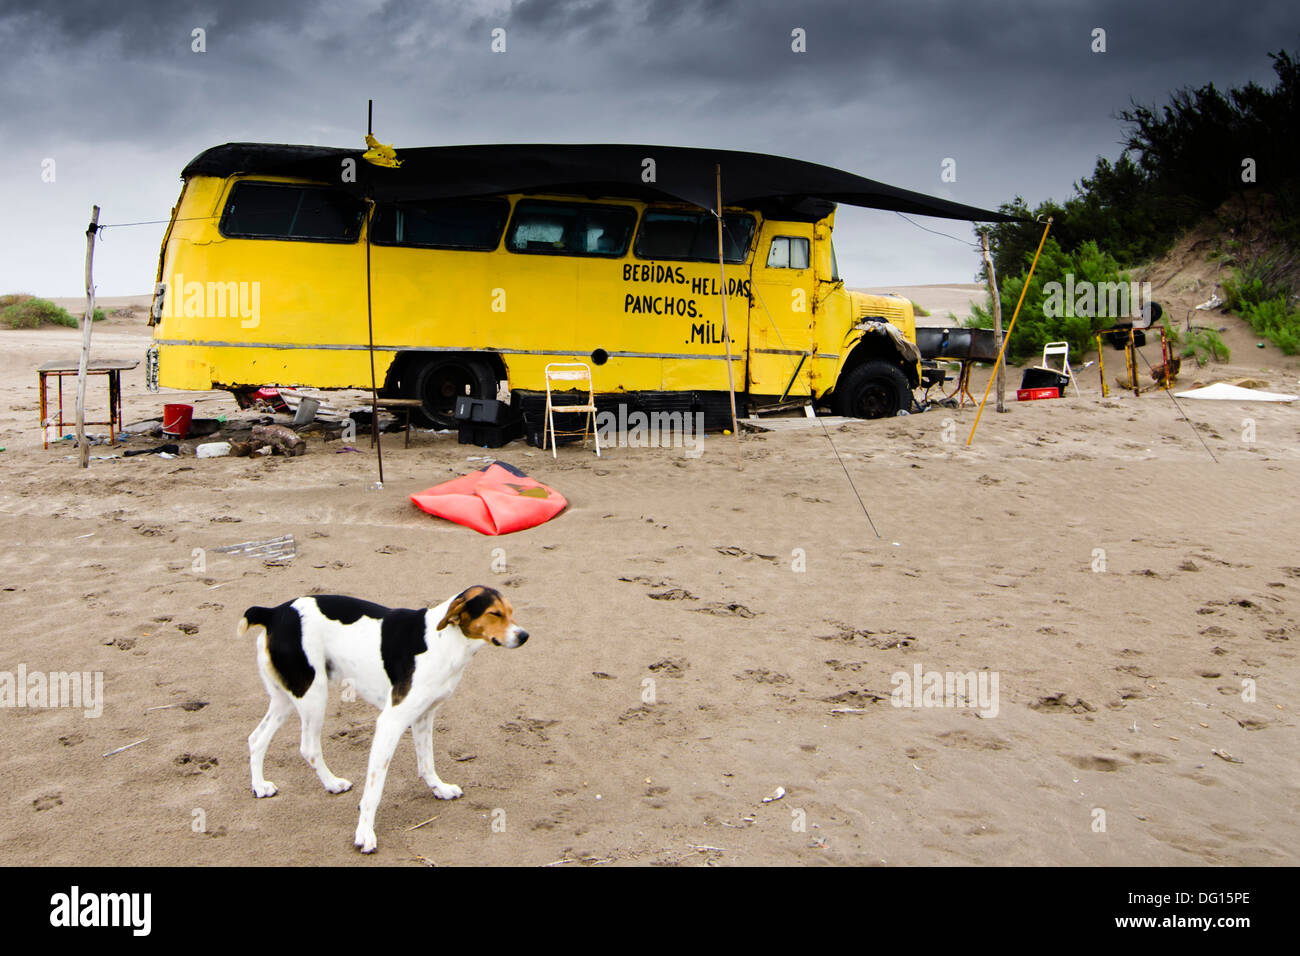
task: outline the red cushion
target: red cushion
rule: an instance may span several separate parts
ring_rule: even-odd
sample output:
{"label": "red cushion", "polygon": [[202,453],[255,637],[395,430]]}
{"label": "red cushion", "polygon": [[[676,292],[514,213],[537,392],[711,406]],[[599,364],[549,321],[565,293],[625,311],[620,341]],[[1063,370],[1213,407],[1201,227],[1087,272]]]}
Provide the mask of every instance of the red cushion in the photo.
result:
{"label": "red cushion", "polygon": [[567,505],[566,499],[554,490],[538,482],[504,462],[496,462],[477,471],[413,494],[409,497],[416,506],[427,513],[459,523],[487,535],[500,535],[526,529],[543,523],[561,512]]}

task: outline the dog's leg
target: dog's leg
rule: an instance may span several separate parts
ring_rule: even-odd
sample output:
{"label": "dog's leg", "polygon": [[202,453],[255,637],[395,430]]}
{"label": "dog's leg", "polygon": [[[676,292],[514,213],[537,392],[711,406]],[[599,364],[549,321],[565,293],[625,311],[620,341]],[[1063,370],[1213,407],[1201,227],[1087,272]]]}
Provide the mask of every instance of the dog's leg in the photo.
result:
{"label": "dog's leg", "polygon": [[377,721],[369,759],[365,787],[360,804],[360,812],[354,842],[364,854],[374,852],[377,842],[374,830],[374,822],[378,806],[381,799],[387,772],[396,749],[411,720],[409,711],[389,707],[381,711]]}
{"label": "dog's leg", "polygon": [[328,703],[328,683],[322,666],[318,671],[315,681],[297,704],[301,723],[301,737],[300,754],[316,772],[321,783],[329,793],[342,793],[351,789],[352,783],[344,778],[336,777],[329,769],[324,760],[320,739]]}
{"label": "dog's leg", "polygon": [[463,792],[459,786],[443,782],[436,772],[433,745],[433,726],[437,705],[429,709],[412,724],[412,731],[416,752],[418,772],[439,799],[449,800],[461,797]]}
{"label": "dog's leg", "polygon": [[258,798],[274,796],[278,792],[276,787],[271,781],[264,779],[264,759],[272,738],[293,711],[293,705],[287,692],[269,684],[270,700],[267,713],[249,737],[250,765],[253,793]]}

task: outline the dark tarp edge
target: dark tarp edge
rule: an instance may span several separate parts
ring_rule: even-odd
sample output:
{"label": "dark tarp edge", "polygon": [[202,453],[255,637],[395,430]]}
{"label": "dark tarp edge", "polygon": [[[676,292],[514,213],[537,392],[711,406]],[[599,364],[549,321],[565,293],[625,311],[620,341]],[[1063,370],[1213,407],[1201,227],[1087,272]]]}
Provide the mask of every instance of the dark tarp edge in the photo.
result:
{"label": "dark tarp edge", "polygon": [[[402,166],[396,169],[374,166],[362,159],[362,150],[282,144],[230,143],[203,151],[184,168],[181,176],[282,175],[337,182],[350,192],[390,203],[546,190],[685,202],[711,211],[716,203],[715,166],[722,165],[723,206],[768,208],[795,219],[817,219],[829,212],[829,202],[938,218],[985,222],[1025,222],[1029,220],[903,189],[820,164],[766,154],[728,150],[624,144],[511,144],[409,148],[396,151]],[[343,182],[343,160],[355,159],[356,182]],[[654,181],[645,182],[646,160],[653,160]]]}

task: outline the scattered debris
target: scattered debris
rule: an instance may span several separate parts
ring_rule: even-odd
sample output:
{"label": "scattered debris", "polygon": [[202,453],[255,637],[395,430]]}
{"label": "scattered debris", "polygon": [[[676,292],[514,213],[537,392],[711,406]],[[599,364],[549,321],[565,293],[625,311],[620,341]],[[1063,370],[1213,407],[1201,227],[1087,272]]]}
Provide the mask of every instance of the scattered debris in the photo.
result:
{"label": "scattered debris", "polygon": [[229,456],[232,452],[233,446],[231,442],[225,441],[200,444],[195,449],[195,454],[197,458],[212,458]]}
{"label": "scattered debris", "polygon": [[158,454],[166,456],[175,457],[180,451],[178,444],[170,443],[148,449],[133,449],[124,451],[122,457],[126,457],[149,454]]}
{"label": "scattered debris", "polygon": [[188,712],[194,712],[208,706],[209,702],[193,700],[191,701],[152,706],[145,709],[145,713],[163,709],[179,708]]}
{"label": "scattered debris", "polygon": [[564,858],[541,865],[545,868],[570,863],[589,863],[593,865],[597,865],[612,862],[612,858],[599,858],[592,856],[587,857],[575,858]]}
{"label": "scattered debris", "polygon": [[225,553],[266,559],[267,563],[281,563],[289,561],[296,556],[296,544],[294,536],[290,534],[275,538],[258,541],[250,541],[220,548],[210,549],[213,553]]}
{"label": "scattered debris", "polygon": [[1225,751],[1216,748],[1211,751],[1214,755],[1227,762],[1238,764],[1243,764],[1245,761]]}
{"label": "scattered debris", "polygon": [[143,738],[132,743],[105,753],[100,756],[104,757],[112,756],[121,753],[147,741],[150,738]]}
{"label": "scattered debris", "polygon": [[763,804],[777,801],[783,798],[786,794],[784,787],[778,786],[772,794],[762,799]]}
{"label": "scattered debris", "polygon": [[306,441],[290,428],[282,425],[255,425],[250,432],[254,441],[264,442],[280,453],[289,456],[300,456],[306,452]]}

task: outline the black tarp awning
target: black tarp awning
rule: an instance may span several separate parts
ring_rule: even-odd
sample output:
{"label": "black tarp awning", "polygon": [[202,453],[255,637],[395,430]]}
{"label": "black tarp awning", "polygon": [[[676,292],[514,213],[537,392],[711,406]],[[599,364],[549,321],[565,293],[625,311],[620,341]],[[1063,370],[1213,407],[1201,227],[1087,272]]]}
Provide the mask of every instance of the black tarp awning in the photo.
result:
{"label": "black tarp awning", "polygon": [[[338,183],[347,190],[385,202],[417,201],[518,192],[550,191],[585,195],[680,201],[711,210],[716,203],[715,165],[721,165],[723,204],[763,210],[786,218],[816,220],[827,214],[836,203],[949,219],[988,222],[1026,221],[1012,216],[906,190],[823,165],[761,153],[682,147],[617,144],[513,144],[404,148],[396,150],[402,166],[396,169],[374,166],[361,158],[363,150],[278,144],[230,143],[203,151],[186,166],[181,176],[250,174],[297,176]],[[342,159],[356,159],[356,183],[342,182]],[[654,182],[644,182],[646,160],[654,160]]]}

